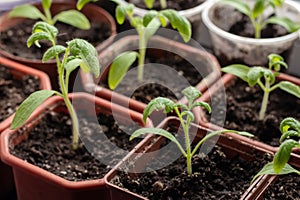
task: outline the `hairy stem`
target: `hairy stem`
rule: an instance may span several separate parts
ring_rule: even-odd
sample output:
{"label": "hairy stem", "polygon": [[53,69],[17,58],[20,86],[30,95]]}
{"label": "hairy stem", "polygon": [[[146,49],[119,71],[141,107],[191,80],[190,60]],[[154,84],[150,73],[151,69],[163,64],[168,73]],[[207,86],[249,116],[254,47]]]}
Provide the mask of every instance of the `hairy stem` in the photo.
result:
{"label": "hairy stem", "polygon": [[143,71],[145,59],[146,51],[147,42],[145,38],[145,30],[141,30],[137,32],[139,32],[140,39],[139,40],[139,51],[138,68],[138,72],[137,79],[138,81],[142,81],[143,79]]}
{"label": "hairy stem", "polygon": [[261,108],[259,114],[259,120],[262,121],[264,119],[266,110],[267,108],[268,101],[270,90],[270,83],[267,81],[266,80],[264,92],[263,99],[261,106]]}

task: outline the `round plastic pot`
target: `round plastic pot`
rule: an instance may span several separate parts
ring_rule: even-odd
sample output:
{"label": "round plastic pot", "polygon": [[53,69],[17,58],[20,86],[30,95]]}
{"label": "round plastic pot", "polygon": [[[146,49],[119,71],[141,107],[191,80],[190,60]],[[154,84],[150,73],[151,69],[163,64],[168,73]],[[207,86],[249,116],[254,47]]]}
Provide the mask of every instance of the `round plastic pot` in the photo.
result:
{"label": "round plastic pot", "polygon": [[[158,150],[165,141],[166,139],[163,137],[153,137],[151,145],[142,147],[138,149],[132,151],[127,157],[108,173],[105,177],[106,184],[110,191],[111,199],[114,200],[141,200],[148,199],[144,197],[115,185],[111,182],[114,178],[118,177],[118,169],[122,169],[124,165],[128,166],[128,163],[134,163],[134,171],[139,172],[146,166],[149,161],[149,157],[143,155],[148,152],[152,152]],[[221,147],[224,152],[229,159],[233,157],[238,155],[242,158],[250,162],[255,159],[254,154],[273,154],[272,152],[255,146],[250,145],[231,136],[231,134],[221,134],[216,144]],[[191,124],[191,129],[197,133],[193,141],[193,142],[197,142],[207,134],[210,130],[204,127],[195,124]],[[178,117],[168,117],[157,127],[163,128],[167,128],[168,124],[172,124],[172,127],[177,124],[178,127],[180,124]],[[247,196],[248,193],[251,188],[259,188],[260,191],[263,184],[267,177],[265,176],[261,176],[246,190],[243,196]],[[132,173],[131,175],[136,177],[139,173]],[[156,154],[159,155],[159,153]]]}
{"label": "round plastic pot", "polygon": [[[280,37],[259,39],[243,37],[229,33],[228,30],[238,19],[236,11],[231,7],[227,6],[216,0],[212,0],[209,5],[206,6],[202,13],[202,19],[209,31],[211,38],[214,52],[221,62],[222,65],[226,65],[235,62],[242,62],[251,65],[263,65],[267,64],[267,56],[272,53],[281,54],[285,52],[288,53],[292,46],[299,36],[299,31],[294,32]],[[298,3],[289,0],[285,0],[282,7],[276,9],[277,16],[283,17],[287,17],[300,24],[300,7]],[[247,0],[249,4],[253,4],[254,0]],[[266,16],[272,12],[271,10],[267,10]],[[218,12],[215,10],[218,9]]]}
{"label": "round plastic pot", "polygon": [[[223,77],[208,89],[199,99],[199,101],[209,102],[212,96],[217,93],[220,89],[229,85],[230,85],[231,81],[236,78],[234,75],[228,74],[226,74],[222,76]],[[278,147],[272,146],[256,140],[242,136],[236,134],[232,134],[232,136],[241,141],[243,141],[252,145],[275,153],[278,149]],[[195,113],[195,114],[198,119],[198,122],[203,126],[209,128],[213,130],[219,130],[223,129],[223,128],[215,124],[208,122],[210,121],[206,118],[204,113],[200,111],[201,112]],[[278,81],[289,81],[295,84],[300,86],[300,79],[297,78],[283,73],[280,73],[280,74],[277,78]],[[300,163],[297,164],[300,165]]]}
{"label": "round plastic pot", "polygon": [[[61,97],[55,96],[45,101],[42,105],[37,108],[23,127],[15,130],[6,129],[1,135],[1,143],[0,148],[2,161],[12,167],[15,179],[18,200],[54,200],[75,200],[98,199],[109,199],[109,193],[105,185],[103,177],[99,177],[99,179],[82,181],[69,181],[31,164],[11,154],[9,150],[28,138],[28,131],[36,125],[44,114],[49,111],[56,112],[67,112]],[[142,126],[151,127],[152,125],[151,121],[147,120],[146,126],[142,124],[142,115],[138,113],[113,104],[110,102],[86,93],[74,93],[69,96],[74,104],[76,101],[76,109],[82,109],[89,114],[102,113],[108,114],[113,112],[114,116],[118,116],[118,120],[132,120],[138,123]],[[141,145],[146,142],[150,136],[150,135],[144,138],[137,146]],[[26,131],[17,131],[21,129]]]}
{"label": "round plastic pot", "polygon": [[[114,59],[120,54],[126,51],[138,49],[139,41],[138,36],[127,36],[122,38],[104,50],[102,52],[99,56],[99,60],[102,66],[104,67],[99,79],[94,79],[92,74],[88,73],[80,72],[81,76],[82,84],[85,90],[96,95],[112,101],[116,103],[142,113],[146,105],[146,104],[130,98],[126,96],[106,88],[98,85],[98,82],[103,82],[107,81],[107,77],[110,66]],[[153,36],[150,40],[147,47],[148,48],[147,53],[153,56],[157,57],[161,57],[165,56],[164,51],[171,52],[183,58],[184,58],[194,66],[202,76],[202,81],[195,86],[198,90],[202,92],[206,90],[220,75],[220,67],[218,62],[215,57],[211,54],[203,50],[197,49],[193,47],[158,36]],[[181,99],[180,102],[187,103],[186,99]]]}
{"label": "round plastic pot", "polygon": [[[23,65],[9,60],[5,58],[0,57],[0,65],[6,67],[13,76],[16,79],[20,80],[25,76],[29,75],[38,78],[40,82],[40,89],[44,89],[49,90],[51,89],[51,86],[49,78],[46,74],[42,72]],[[14,183],[13,178],[12,169],[4,163],[0,162],[0,199],[5,199],[9,197],[7,196],[13,194],[14,187]],[[1,134],[3,130],[9,127],[12,121],[13,117],[13,114],[6,119],[4,121],[0,122],[0,134]]]}
{"label": "round plastic pot", "polygon": [[[101,43],[95,47],[97,50],[99,52],[110,44],[113,40],[116,33],[116,25],[114,20],[112,16],[107,12],[103,9],[98,6],[90,4],[86,4],[81,11],[91,22],[96,23],[103,23],[107,24],[110,28],[111,32],[111,36],[106,40]],[[49,76],[51,80],[52,86],[55,90],[59,88],[58,83],[58,78],[56,62],[54,59],[45,63],[38,59],[34,59],[22,58],[23,57],[13,55],[1,48],[0,51],[0,55],[10,59],[26,65],[40,70],[46,72]],[[19,18],[11,18],[8,16],[9,12],[7,12],[0,16],[0,32],[8,29],[18,24],[23,22],[29,19]],[[51,9],[51,13],[54,15],[64,10],[76,9],[76,2],[53,2]],[[35,4],[40,10],[41,8],[41,4]],[[70,79],[70,86],[73,81],[74,77]],[[19,44],[24,46],[27,44]],[[76,75],[76,73],[72,73],[72,75]]]}

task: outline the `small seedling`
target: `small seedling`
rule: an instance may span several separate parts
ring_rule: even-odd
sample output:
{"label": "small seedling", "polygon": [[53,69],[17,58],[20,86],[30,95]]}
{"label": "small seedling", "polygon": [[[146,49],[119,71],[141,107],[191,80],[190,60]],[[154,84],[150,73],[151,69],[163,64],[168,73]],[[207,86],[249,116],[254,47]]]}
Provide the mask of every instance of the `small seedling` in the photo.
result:
{"label": "small seedling", "polygon": [[[125,5],[119,4],[116,9],[116,19],[119,24],[123,24],[127,15],[131,24],[136,30],[139,36],[139,54],[135,51],[128,51],[124,52],[117,57],[113,62],[110,68],[108,76],[108,84],[111,90],[115,89],[124,77],[129,68],[134,62],[138,57],[138,67],[137,80],[142,82],[143,78],[143,70],[146,52],[147,44],[149,40],[155,33],[158,29],[161,26],[165,27],[169,22],[174,29],[178,30],[178,31],[185,42],[189,41],[191,37],[191,25],[189,21],[183,16],[179,15],[177,11],[170,9],[159,11],[150,10],[142,17],[138,17],[133,15],[134,4]],[[115,2],[119,3],[117,0]]]}
{"label": "small seedling", "polygon": [[284,0],[256,0],[254,5],[252,9],[247,3],[242,0],[221,0],[222,3],[227,4],[233,7],[250,18],[250,20],[255,30],[255,38],[261,38],[261,32],[264,27],[268,24],[277,24],[283,26],[289,33],[297,31],[300,27],[300,25],[295,23],[290,19],[286,17],[281,17],[270,15],[269,17],[265,16],[264,17],[265,10],[270,9],[268,8],[273,8],[274,12],[273,14],[276,13],[276,9],[281,6],[284,2]]}
{"label": "small seedling", "polygon": [[188,99],[188,105],[177,103],[167,98],[162,97],[158,97],[149,102],[145,109],[143,113],[143,121],[146,122],[147,117],[155,110],[159,110],[164,109],[164,112],[167,113],[174,111],[178,117],[183,128],[185,141],[185,149],[175,137],[172,133],[160,128],[142,128],[136,131],[131,135],[130,140],[131,140],[144,134],[151,133],[158,135],[163,136],[175,143],[184,157],[186,158],[187,166],[187,172],[190,176],[192,173],[192,158],[197,152],[200,146],[206,141],[214,136],[229,132],[235,133],[246,136],[252,137],[252,135],[246,132],[240,132],[233,130],[222,130],[211,132],[199,141],[192,150],[190,139],[190,133],[189,131],[191,122],[195,121],[194,120],[194,114],[192,113],[192,109],[199,106],[203,107],[209,112],[211,112],[211,108],[207,103],[199,101],[194,101],[201,96],[201,92],[191,86],[183,90],[183,95]]}
{"label": "small seedling", "polygon": [[296,173],[300,176],[300,171],[297,170],[287,163],[289,159],[292,152],[293,148],[297,148],[300,149],[300,145],[299,141],[297,141],[293,138],[300,138],[300,122],[294,118],[288,117],[283,120],[280,125],[280,130],[282,134],[280,141],[281,145],[276,153],[272,162],[266,164],[260,172],[256,175],[255,176],[252,181],[254,180],[261,175],[265,174],[276,175],[282,175],[292,173]]}
{"label": "small seedling", "polygon": [[[153,7],[153,3],[154,5],[155,0],[144,0],[144,2],[147,7],[147,8],[152,9]],[[161,8],[162,9],[166,9],[167,8],[167,4],[166,0],[159,0]]]}
{"label": "small seedling", "polygon": [[[26,99],[22,103],[17,110],[10,128],[15,129],[24,124],[31,114],[40,104],[53,95],[57,95],[63,98],[72,120],[73,132],[73,149],[77,149],[79,140],[78,135],[79,131],[78,126],[78,119],[75,111],[68,97],[68,93],[69,77],[72,71],[73,71],[79,66],[86,72],[91,71],[95,76],[99,76],[100,68],[98,58],[98,54],[95,48],[88,42],[82,39],[74,39],[68,42],[66,47],[56,44],[56,37],[58,34],[57,28],[45,22],[37,22],[32,29],[32,33],[27,42],[27,46],[30,47],[34,44],[40,48],[39,41],[42,40],[49,40],[52,45],[44,54],[42,60],[44,62],[54,58],[56,59],[58,75],[59,75],[59,83],[61,92],[52,90],[42,90],[34,92]],[[61,62],[59,56],[64,53],[63,57]]]}
{"label": "small seedling", "polygon": [[27,18],[35,20],[41,19],[42,21],[46,22],[51,25],[56,25],[54,24],[58,21],[68,24],[77,28],[85,30],[90,29],[90,24],[88,19],[80,12],[76,10],[70,10],[62,11],[57,14],[53,17],[52,16],[50,10],[52,4],[52,0],[43,0],[41,1],[44,14],[38,9],[34,6],[29,4],[20,5],[15,7],[9,14],[10,17],[20,17]]}
{"label": "small seedling", "polygon": [[[268,56],[269,62],[269,69],[260,66],[250,67],[245,65],[237,64],[230,65],[221,69],[223,72],[232,74],[238,77],[249,84],[251,87],[258,84],[264,93],[260,111],[259,114],[259,120],[263,120],[264,118],[267,107],[270,92],[271,92],[278,88],[295,96],[300,98],[300,87],[288,81],[281,81],[275,85],[276,79],[276,75],[277,77],[282,66],[288,68],[287,64],[284,61],[282,57],[276,54],[271,54]],[[260,80],[264,77],[264,81]]]}

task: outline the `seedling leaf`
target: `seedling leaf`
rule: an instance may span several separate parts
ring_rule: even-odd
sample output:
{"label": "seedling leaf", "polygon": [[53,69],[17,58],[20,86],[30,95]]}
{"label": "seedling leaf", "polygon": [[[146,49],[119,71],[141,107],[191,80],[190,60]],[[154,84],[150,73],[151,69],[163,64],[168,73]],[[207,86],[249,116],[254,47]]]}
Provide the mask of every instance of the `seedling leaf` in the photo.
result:
{"label": "seedling leaf", "polygon": [[282,81],[278,83],[279,88],[299,98],[300,98],[300,87],[288,81]]}
{"label": "seedling leaf", "polygon": [[300,27],[300,25],[294,22],[290,19],[286,17],[279,17],[273,16],[275,17],[272,17],[266,20],[266,23],[275,24],[281,25],[282,26],[290,33],[298,31]]}
{"label": "seedling leaf", "polygon": [[239,64],[235,64],[222,68],[222,70],[223,72],[232,74],[240,78],[246,82],[248,82],[248,78],[247,75],[250,69],[248,66]]}
{"label": "seedling leaf", "polygon": [[91,28],[89,21],[85,15],[78,11],[74,10],[66,10],[68,11],[63,11],[56,15],[53,19],[54,23],[57,21],[59,21],[70,25],[83,30],[87,30]]}
{"label": "seedling leaf", "polygon": [[40,19],[44,20],[45,18],[45,16],[34,6],[27,4],[23,5],[16,6],[9,14],[9,17],[22,17],[31,19],[35,20]]}

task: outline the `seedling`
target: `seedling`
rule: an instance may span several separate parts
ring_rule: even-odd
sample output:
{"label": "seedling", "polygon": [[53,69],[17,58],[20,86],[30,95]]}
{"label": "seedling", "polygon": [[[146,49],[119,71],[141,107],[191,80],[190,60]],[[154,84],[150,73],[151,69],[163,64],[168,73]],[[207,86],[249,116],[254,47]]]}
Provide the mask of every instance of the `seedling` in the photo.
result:
{"label": "seedling", "polygon": [[297,141],[293,138],[300,138],[300,122],[294,118],[288,117],[283,120],[280,125],[280,130],[282,134],[280,141],[281,145],[276,153],[272,162],[266,164],[260,172],[256,175],[255,176],[252,181],[254,180],[261,175],[265,174],[276,175],[282,175],[292,173],[296,173],[300,176],[300,171],[299,171],[295,169],[287,163],[289,159],[292,152],[293,148],[297,148],[300,149],[300,145],[299,141]]}
{"label": "seedling", "polygon": [[58,21],[68,24],[77,28],[85,30],[90,29],[90,24],[88,19],[80,12],[76,10],[72,10],[62,11],[57,14],[53,17],[52,16],[50,10],[52,4],[52,0],[43,0],[41,1],[44,14],[38,9],[34,6],[29,4],[20,5],[15,7],[9,14],[10,17],[20,17],[27,18],[35,20],[41,19],[42,21],[46,22],[51,25],[56,25],[54,24]]}
{"label": "seedling", "polygon": [[264,16],[266,10],[270,8],[274,10],[273,14],[276,13],[276,9],[281,6],[284,2],[284,0],[256,0],[254,5],[252,9],[247,3],[246,3],[242,0],[221,0],[222,3],[227,4],[233,7],[250,18],[251,23],[255,30],[255,38],[261,38],[261,32],[264,27],[268,24],[277,24],[283,26],[289,33],[297,31],[300,27],[300,25],[297,24],[290,19],[286,17],[280,17],[271,15],[269,16]]}
{"label": "seedling", "polygon": [[[110,89],[114,90],[124,77],[129,68],[134,62],[138,57],[138,67],[137,80],[142,82],[143,78],[143,70],[146,51],[148,40],[153,36],[160,26],[166,27],[168,20],[174,29],[178,30],[178,31],[185,42],[188,42],[191,37],[191,25],[189,21],[185,18],[183,16],[179,15],[177,11],[170,9],[159,11],[150,10],[142,17],[133,16],[134,5],[132,4],[125,5],[119,4],[116,9],[116,19],[119,24],[123,24],[127,15],[131,24],[136,30],[139,36],[139,54],[135,51],[128,51],[124,52],[117,57],[113,62],[110,68],[108,76],[108,82]],[[115,2],[119,3],[117,0]]]}
{"label": "seedling", "polygon": [[159,110],[164,109],[164,112],[167,113],[174,111],[178,117],[183,128],[185,141],[185,150],[184,148],[172,133],[160,128],[142,128],[136,131],[131,135],[130,140],[131,140],[144,134],[151,133],[158,135],[163,136],[175,143],[184,157],[186,158],[187,168],[187,172],[190,176],[192,173],[192,158],[197,152],[200,146],[206,141],[214,136],[229,132],[235,133],[246,136],[254,136],[246,132],[240,132],[233,130],[222,130],[211,132],[199,141],[192,150],[190,139],[190,133],[189,131],[190,125],[194,120],[194,114],[192,113],[192,109],[199,106],[205,108],[209,112],[211,112],[211,107],[207,103],[199,101],[195,101],[201,96],[201,92],[191,86],[183,90],[182,93],[186,97],[188,101],[188,105],[177,103],[167,98],[162,97],[158,97],[149,102],[145,109],[143,113],[143,118],[144,124],[148,116],[155,110]]}
{"label": "seedling", "polygon": [[[267,107],[270,92],[271,92],[278,88],[295,96],[300,98],[300,87],[288,81],[281,81],[275,85],[276,79],[276,75],[277,77],[282,66],[288,68],[287,64],[285,63],[283,58],[276,54],[271,54],[268,56],[269,62],[269,69],[260,66],[250,67],[245,65],[237,64],[230,65],[221,69],[223,70],[221,71],[232,74],[238,77],[249,84],[252,88],[254,85],[258,84],[264,93],[260,111],[259,114],[259,120],[263,120],[264,118]],[[264,77],[264,81],[260,80]]]}
{"label": "seedling", "polygon": [[[95,76],[99,76],[100,68],[97,56],[98,54],[95,48],[88,42],[82,39],[74,39],[66,43],[66,47],[56,44],[56,37],[58,34],[57,28],[45,22],[37,22],[32,29],[32,33],[27,42],[27,46],[30,47],[34,44],[40,48],[39,40],[49,40],[52,45],[43,55],[42,61],[45,62],[51,59],[56,59],[57,67],[59,78],[60,91],[48,90],[42,90],[32,93],[18,108],[14,117],[10,128],[15,129],[24,124],[34,110],[43,102],[52,95],[57,95],[63,98],[72,120],[73,134],[73,149],[77,149],[79,140],[78,135],[79,131],[78,126],[78,119],[75,111],[68,97],[68,93],[69,77],[72,71],[73,71],[79,66],[86,72],[91,71]],[[60,60],[59,55],[64,53],[62,60]]]}
{"label": "seedling", "polygon": [[[154,5],[155,0],[144,0],[144,2],[147,7],[147,8],[152,9],[153,7],[153,3]],[[162,9],[166,9],[167,5],[167,4],[166,0],[159,0],[161,8]]]}

